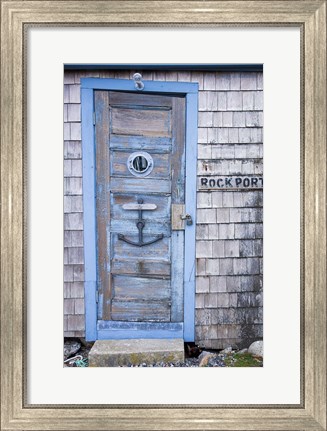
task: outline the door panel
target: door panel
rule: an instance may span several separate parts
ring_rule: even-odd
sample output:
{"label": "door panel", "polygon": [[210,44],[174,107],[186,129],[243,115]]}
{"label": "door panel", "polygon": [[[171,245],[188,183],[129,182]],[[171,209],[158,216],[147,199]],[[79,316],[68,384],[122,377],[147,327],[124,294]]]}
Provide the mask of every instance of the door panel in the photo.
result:
{"label": "door panel", "polygon": [[153,302],[149,300],[137,302],[138,301],[130,301],[126,302],[113,299],[112,304],[112,309],[111,316],[113,321],[144,322],[148,321],[155,322],[170,322],[170,307],[168,301]]}
{"label": "door panel", "polygon": [[[157,178],[170,179],[170,154],[158,154],[154,149],[150,148],[147,150],[151,152],[152,158],[155,153],[155,158],[156,162],[154,166],[152,172],[145,178]],[[131,151],[130,147],[127,152],[119,151],[111,151],[111,170],[112,176],[129,176],[129,173],[126,161]],[[135,150],[140,149],[140,147],[136,147]]]}
{"label": "door panel", "polygon": [[112,91],[110,93],[111,105],[124,108],[136,106],[139,110],[146,107],[150,107],[153,109],[159,108],[161,107],[167,109],[172,108],[173,98],[170,96],[152,94]]}
{"label": "door panel", "polygon": [[155,148],[156,153],[171,153],[171,138],[152,137],[148,137],[145,140],[144,137],[138,136],[132,136],[114,135],[110,135],[110,149],[120,149],[124,151],[137,150],[141,149],[146,151],[151,150],[152,152]]}
{"label": "door panel", "polygon": [[98,318],[102,321],[133,322],[183,322],[184,230],[171,231],[171,204],[185,204],[185,100],[181,97],[166,96],[108,91],[95,91],[96,124],[95,128],[96,142],[98,279],[99,297]]}
{"label": "door panel", "polygon": [[149,299],[154,301],[163,300],[169,300],[171,296],[170,287],[170,279],[163,279],[135,277],[129,277],[116,275],[112,277],[113,285],[113,289],[115,293],[115,297],[118,299],[127,301],[134,300],[145,300]]}
{"label": "door panel", "polygon": [[[170,262],[170,248],[171,240],[170,236],[166,235],[159,241],[153,244],[147,246],[139,247],[134,246],[119,239],[118,235],[112,233],[112,252],[111,256],[115,259],[119,259],[134,260],[137,256],[137,259],[154,259],[164,261]],[[131,233],[125,236],[132,241],[136,243],[138,242],[138,234]],[[147,233],[143,235],[144,242],[150,241],[154,236]],[[126,232],[126,229],[121,231]],[[122,229],[124,226],[122,224]],[[134,226],[135,229],[135,223]]]}
{"label": "door panel", "polygon": [[[127,211],[123,209],[123,205],[127,204],[131,204],[135,202],[135,194],[122,194],[116,193],[111,195],[111,215],[112,223],[115,219],[120,220],[132,220],[134,223],[135,215],[131,212]],[[170,210],[171,200],[170,196],[156,194],[158,195],[151,195],[151,202],[157,206],[155,213],[155,220],[151,211],[145,211],[143,214],[143,218],[146,220],[152,220],[151,225],[147,226],[149,230],[153,223],[157,223],[163,220],[167,221],[167,218],[169,221],[170,214]],[[146,199],[147,194],[140,194],[141,198]]]}
{"label": "door panel", "polygon": [[141,260],[136,258],[135,260],[117,259],[112,259],[111,266],[111,274],[127,274],[148,277],[164,277],[162,278],[170,277],[171,271],[171,266],[170,262],[159,261],[152,259],[145,260]]}
{"label": "door panel", "polygon": [[[142,109],[113,107],[111,111],[111,133],[114,134],[142,136],[169,137],[171,136],[171,110],[156,108]],[[148,120],[151,115],[151,121]]]}
{"label": "door panel", "polygon": [[161,193],[169,195],[171,194],[171,187],[172,189],[171,181],[167,180],[156,179],[148,178],[138,178],[137,180],[133,178],[116,177],[112,176],[111,178],[110,187],[112,192],[115,193],[133,192],[134,193],[143,194],[146,189],[148,193],[155,193],[153,194]]}

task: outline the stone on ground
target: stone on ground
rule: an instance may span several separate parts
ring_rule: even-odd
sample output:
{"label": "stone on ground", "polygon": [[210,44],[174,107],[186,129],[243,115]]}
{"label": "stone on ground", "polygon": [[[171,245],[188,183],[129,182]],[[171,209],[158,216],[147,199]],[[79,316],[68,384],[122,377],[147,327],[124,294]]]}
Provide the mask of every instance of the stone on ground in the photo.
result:
{"label": "stone on ground", "polygon": [[199,363],[199,367],[204,367],[208,366],[210,359],[215,357],[218,356],[213,353],[210,353],[208,354],[201,359]]}
{"label": "stone on ground", "polygon": [[206,356],[211,354],[211,352],[205,351],[206,350],[202,351],[198,357],[199,361],[201,361],[205,356],[206,358]]}
{"label": "stone on ground", "polygon": [[207,366],[210,358],[216,356],[215,354],[207,351],[203,351],[199,356],[198,358],[199,360],[199,367],[203,367]]}
{"label": "stone on ground", "polygon": [[263,341],[256,341],[252,343],[248,349],[248,353],[253,354],[251,355],[259,356],[263,357]]}
{"label": "stone on ground", "polygon": [[64,344],[64,358],[65,360],[73,355],[79,351],[81,347],[81,343],[77,341],[66,341]]}
{"label": "stone on ground", "polygon": [[229,346],[227,347],[220,352],[222,354],[228,354],[232,353],[233,350],[231,346]]}
{"label": "stone on ground", "polygon": [[171,363],[179,361],[184,362],[184,339],[124,339],[122,340],[97,340],[89,353],[89,367],[135,366],[144,363],[149,365],[161,362]]}

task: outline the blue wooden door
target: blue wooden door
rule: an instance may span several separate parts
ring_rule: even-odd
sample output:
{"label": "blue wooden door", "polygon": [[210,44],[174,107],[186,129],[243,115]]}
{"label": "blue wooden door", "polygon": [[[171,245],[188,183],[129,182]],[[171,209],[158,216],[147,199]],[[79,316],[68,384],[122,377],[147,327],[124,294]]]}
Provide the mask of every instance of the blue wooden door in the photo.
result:
{"label": "blue wooden door", "polygon": [[[162,338],[183,337],[185,341],[194,341],[195,283],[195,222],[197,123],[198,84],[193,83],[144,81],[145,86],[142,92],[136,92],[133,80],[81,78],[83,166],[83,190],[85,301],[86,340],[122,338]],[[194,224],[188,223],[180,217],[190,212]]]}
{"label": "blue wooden door", "polygon": [[99,331],[111,338],[145,337],[164,336],[183,336],[184,304],[184,245],[185,229],[192,224],[191,218],[183,220],[186,211],[185,204],[185,97],[113,91],[94,91],[95,118],[96,176],[97,268],[97,287],[98,291],[97,314]]}

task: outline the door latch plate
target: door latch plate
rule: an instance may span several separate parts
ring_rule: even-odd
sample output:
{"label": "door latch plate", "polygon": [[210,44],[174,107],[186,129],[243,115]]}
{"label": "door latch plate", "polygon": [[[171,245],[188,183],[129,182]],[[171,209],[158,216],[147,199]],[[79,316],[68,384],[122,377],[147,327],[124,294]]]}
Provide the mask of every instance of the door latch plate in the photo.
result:
{"label": "door latch plate", "polygon": [[183,230],[185,229],[185,225],[184,221],[181,217],[184,215],[185,211],[185,205],[183,204],[173,204],[171,205],[172,217],[172,230]]}

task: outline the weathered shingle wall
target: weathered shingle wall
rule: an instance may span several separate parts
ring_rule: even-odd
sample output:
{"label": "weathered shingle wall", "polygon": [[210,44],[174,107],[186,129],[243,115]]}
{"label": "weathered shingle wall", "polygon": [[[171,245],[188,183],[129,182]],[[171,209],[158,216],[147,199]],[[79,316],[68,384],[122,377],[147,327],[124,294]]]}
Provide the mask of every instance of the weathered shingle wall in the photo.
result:
{"label": "weathered shingle wall", "polygon": [[[252,341],[262,337],[262,189],[253,191],[197,191],[197,241],[196,336],[198,343],[208,348],[222,348],[232,344],[247,346]],[[209,74],[203,78],[203,87],[199,94],[199,118],[198,175],[212,176],[217,175],[227,176],[236,175],[261,175],[263,168],[262,157],[263,153],[262,136],[263,112],[262,73],[227,73],[225,74]]]}
{"label": "weathered shingle wall", "polygon": [[64,248],[64,326],[65,336],[84,336],[85,323],[84,320],[84,287],[83,226],[82,181],[82,160],[81,125],[80,86],[75,81],[75,74],[66,74],[64,81],[64,180]]}
{"label": "weathered shingle wall", "polygon": [[[197,268],[196,291],[196,343],[208,348],[222,348],[232,344],[247,346],[251,341],[262,338],[262,190],[240,191],[227,191],[211,190],[197,192],[197,242],[196,246]],[[198,176],[261,175],[263,167],[262,158],[263,93],[262,91],[262,73],[165,72],[143,72],[143,79],[199,82],[198,151]],[[65,298],[64,308],[65,318],[65,336],[84,336],[83,259],[82,173],[81,158],[80,90],[79,86],[80,76],[131,78],[134,72],[105,72],[66,72],[65,77],[65,124],[64,128],[65,152]]]}

